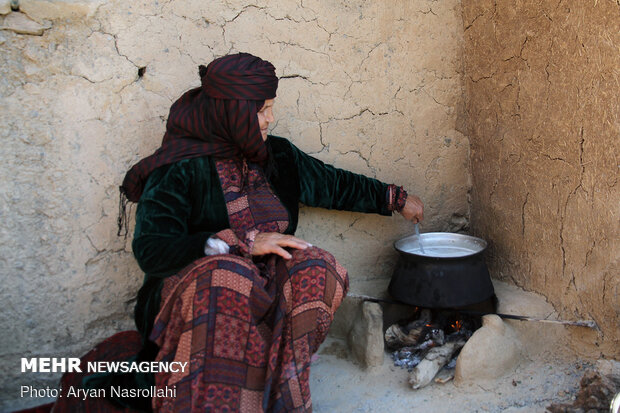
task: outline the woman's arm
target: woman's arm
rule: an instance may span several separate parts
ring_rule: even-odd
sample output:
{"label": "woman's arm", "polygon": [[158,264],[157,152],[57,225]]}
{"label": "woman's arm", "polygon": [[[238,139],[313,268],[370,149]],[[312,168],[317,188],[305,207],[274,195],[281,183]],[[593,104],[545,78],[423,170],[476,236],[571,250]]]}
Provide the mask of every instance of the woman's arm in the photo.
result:
{"label": "woman's arm", "polygon": [[165,277],[176,272],[196,259],[204,256],[204,249],[206,241],[212,234],[211,232],[191,232],[189,227],[192,205],[190,190],[194,176],[190,161],[183,161],[159,168],[152,173],[147,183],[136,212],[136,225],[132,247],[135,256],[141,269],[149,275]]}
{"label": "woman's arm", "polygon": [[[300,201],[305,205],[330,209],[345,210],[358,212],[377,213],[383,215],[390,215],[394,209],[390,204],[389,185],[372,178],[334,167],[306,154],[291,144],[292,150],[299,173],[300,181]],[[393,197],[398,198],[398,193],[400,189],[392,187],[396,192]]]}

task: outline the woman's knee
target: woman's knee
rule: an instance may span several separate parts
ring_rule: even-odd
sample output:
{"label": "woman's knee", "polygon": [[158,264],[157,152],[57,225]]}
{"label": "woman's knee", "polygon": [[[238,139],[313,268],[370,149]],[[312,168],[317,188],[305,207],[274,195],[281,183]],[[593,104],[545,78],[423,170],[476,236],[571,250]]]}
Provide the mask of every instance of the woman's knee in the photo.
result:
{"label": "woman's knee", "polygon": [[336,262],[335,258],[332,254],[325,250],[316,246],[312,246],[305,249],[298,249],[288,250],[291,252],[292,258],[290,259],[290,263],[294,264],[311,260],[318,261],[322,261],[326,264],[331,266],[335,266]]}
{"label": "woman's knee", "polygon": [[346,270],[336,259],[331,253],[321,248],[313,246],[302,250],[294,250],[292,253],[293,257],[290,261],[289,269],[293,269],[297,265],[303,266],[306,265],[313,265],[322,267],[335,274],[343,282],[348,283],[348,275]]}
{"label": "woman's knee", "polygon": [[[317,299],[324,294],[331,296],[334,290],[346,291],[348,284],[348,278],[347,271],[337,261],[332,254],[318,247],[311,247],[303,250],[296,250],[292,252],[293,257],[287,263],[287,267],[289,274],[289,282],[293,292],[305,292],[307,294],[315,295]],[[305,296],[304,301],[310,298]]]}
{"label": "woman's knee", "polygon": [[250,274],[257,273],[257,269],[251,259],[231,254],[221,254],[202,257],[194,261],[178,273],[183,277],[188,276],[195,278],[211,277],[213,273],[219,270],[225,271],[233,275],[238,274],[246,277]]}

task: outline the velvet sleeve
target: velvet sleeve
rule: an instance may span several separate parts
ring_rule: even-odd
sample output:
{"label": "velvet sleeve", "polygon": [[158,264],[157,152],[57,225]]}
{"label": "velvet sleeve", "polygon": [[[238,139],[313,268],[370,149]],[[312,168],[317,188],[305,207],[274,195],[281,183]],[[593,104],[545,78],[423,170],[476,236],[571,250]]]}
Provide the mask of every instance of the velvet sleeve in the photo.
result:
{"label": "velvet sleeve", "polygon": [[206,240],[212,233],[203,231],[191,233],[189,225],[192,212],[192,196],[197,194],[192,194],[192,185],[196,174],[192,167],[193,163],[186,161],[181,161],[174,164],[162,167],[154,171],[149,178],[139,202],[136,214],[136,225],[133,244],[133,251],[139,265],[144,272],[154,277],[164,277],[176,272],[198,258],[204,256],[204,248]]}
{"label": "velvet sleeve", "polygon": [[372,178],[334,167],[306,154],[291,144],[299,173],[300,185],[300,202],[309,206],[368,213],[377,213],[383,215],[392,215],[388,205],[387,195],[388,185]]}

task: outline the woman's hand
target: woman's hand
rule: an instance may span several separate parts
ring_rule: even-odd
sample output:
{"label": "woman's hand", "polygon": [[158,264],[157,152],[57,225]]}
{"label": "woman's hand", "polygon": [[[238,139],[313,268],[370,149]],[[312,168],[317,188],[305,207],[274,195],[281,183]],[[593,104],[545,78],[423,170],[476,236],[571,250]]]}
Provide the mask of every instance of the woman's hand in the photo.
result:
{"label": "woman's hand", "polygon": [[424,207],[423,203],[420,198],[415,195],[411,194],[407,196],[406,204],[400,212],[400,213],[404,218],[415,223],[420,223],[423,219],[423,213]]}
{"label": "woman's hand", "polygon": [[256,235],[251,251],[251,255],[256,256],[264,255],[272,253],[287,259],[293,258],[291,254],[282,247],[288,247],[298,249],[305,249],[313,245],[296,237],[275,232],[271,232],[269,233],[260,233]]}

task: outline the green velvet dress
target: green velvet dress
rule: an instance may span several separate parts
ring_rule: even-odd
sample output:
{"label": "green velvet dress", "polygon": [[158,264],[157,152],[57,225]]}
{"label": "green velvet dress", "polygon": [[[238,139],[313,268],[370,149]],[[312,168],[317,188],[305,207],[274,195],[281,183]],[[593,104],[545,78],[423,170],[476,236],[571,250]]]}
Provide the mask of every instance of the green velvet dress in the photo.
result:
{"label": "green velvet dress", "polygon": [[[145,274],[144,284],[139,292],[135,312],[136,325],[143,337],[147,338],[159,308],[162,279],[175,273],[204,255],[205,240],[219,231],[230,228],[226,206],[214,159],[208,156],[184,160],[161,167],[151,173],[139,202],[136,214],[136,226],[132,247],[138,263]],[[289,213],[289,226],[285,233],[294,234],[298,222],[299,204],[322,208],[391,215],[387,194],[388,185],[374,179],[333,167],[305,154],[284,138],[269,136],[267,142],[273,155],[277,173],[270,180],[270,185]]]}

